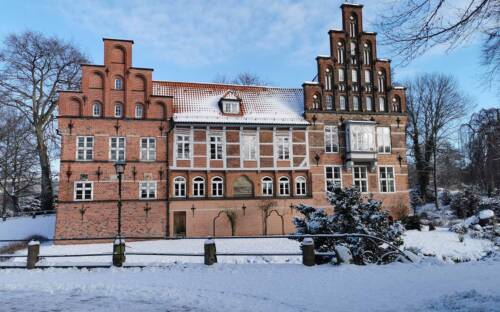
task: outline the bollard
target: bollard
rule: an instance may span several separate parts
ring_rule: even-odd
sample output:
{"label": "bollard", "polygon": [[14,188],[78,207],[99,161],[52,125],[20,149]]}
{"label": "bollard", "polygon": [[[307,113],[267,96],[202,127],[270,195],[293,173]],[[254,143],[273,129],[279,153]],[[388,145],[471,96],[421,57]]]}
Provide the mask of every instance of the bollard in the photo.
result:
{"label": "bollard", "polygon": [[205,265],[211,265],[215,263],[217,263],[216,248],[215,241],[212,239],[207,239],[204,244],[204,261]]}
{"label": "bollard", "polygon": [[315,257],[314,242],[312,238],[309,237],[304,239],[301,245],[303,260],[303,264],[307,266],[314,266],[315,264]]}
{"label": "bollard", "polygon": [[126,258],[125,253],[125,241],[122,237],[118,236],[117,236],[113,244],[113,266],[120,267],[122,267],[123,263],[125,263]]}
{"label": "bollard", "polygon": [[38,260],[40,248],[40,243],[39,241],[31,240],[28,244],[27,266],[27,269],[34,269]]}

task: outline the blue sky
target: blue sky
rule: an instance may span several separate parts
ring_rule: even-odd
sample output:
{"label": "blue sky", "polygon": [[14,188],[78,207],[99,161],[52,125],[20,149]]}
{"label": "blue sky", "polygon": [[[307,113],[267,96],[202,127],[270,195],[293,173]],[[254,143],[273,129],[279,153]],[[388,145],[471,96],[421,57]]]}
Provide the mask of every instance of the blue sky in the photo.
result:
{"label": "blue sky", "polygon": [[[313,79],[316,69],[315,56],[329,53],[327,33],[329,29],[341,27],[340,1],[317,0],[313,1],[229,0],[221,1],[158,1],[153,0],[133,1],[70,1],[48,0],[44,1],[17,1],[3,2],[0,14],[0,38],[11,32],[19,32],[29,29],[60,37],[72,42],[83,50],[94,63],[102,63],[102,37],[129,39],[135,40],[133,59],[134,66],[154,68],[154,80],[200,81],[211,81],[218,75],[233,76],[242,71],[252,72],[274,85],[288,87],[300,87],[303,81]],[[449,54],[444,47],[439,47],[421,56],[408,66],[396,68],[396,78],[399,82],[421,72],[439,72],[454,75],[464,90],[477,103],[477,108],[499,106],[499,100],[494,90],[488,90],[481,79],[480,48],[477,38],[473,38]],[[384,9],[384,0],[364,2],[364,25],[366,30],[372,31],[375,14]],[[378,46],[379,58],[393,58],[386,48]]]}

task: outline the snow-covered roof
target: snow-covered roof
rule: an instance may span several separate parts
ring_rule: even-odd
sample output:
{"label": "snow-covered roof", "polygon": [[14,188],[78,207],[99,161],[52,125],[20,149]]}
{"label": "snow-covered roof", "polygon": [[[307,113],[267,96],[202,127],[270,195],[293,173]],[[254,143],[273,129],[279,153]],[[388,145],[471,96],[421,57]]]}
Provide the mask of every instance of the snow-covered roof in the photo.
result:
{"label": "snow-covered roof", "polygon": [[[173,96],[174,122],[187,123],[211,123],[250,124],[305,125],[309,124],[303,117],[304,108],[303,95],[303,89],[293,88],[282,88],[258,86],[247,86],[223,84],[205,83],[177,82],[153,81],[153,95],[160,96]],[[241,101],[241,108],[242,114],[238,115],[223,114],[219,106],[219,101],[228,94],[232,94]]]}

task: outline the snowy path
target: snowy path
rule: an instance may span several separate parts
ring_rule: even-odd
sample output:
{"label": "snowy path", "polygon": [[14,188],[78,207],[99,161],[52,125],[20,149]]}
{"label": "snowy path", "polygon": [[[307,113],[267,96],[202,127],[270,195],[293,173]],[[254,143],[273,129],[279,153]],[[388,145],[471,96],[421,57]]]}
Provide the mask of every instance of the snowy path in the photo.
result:
{"label": "snowy path", "polygon": [[0,270],[0,299],[2,311],[227,311],[412,311],[500,311],[500,261],[490,260],[458,264],[395,264],[384,266],[336,266],[326,265],[309,268],[295,264],[277,264],[273,265],[259,264],[220,264],[209,267],[198,264],[171,265],[161,268],[133,269],[98,269],[90,271],[73,269],[23,270]]}

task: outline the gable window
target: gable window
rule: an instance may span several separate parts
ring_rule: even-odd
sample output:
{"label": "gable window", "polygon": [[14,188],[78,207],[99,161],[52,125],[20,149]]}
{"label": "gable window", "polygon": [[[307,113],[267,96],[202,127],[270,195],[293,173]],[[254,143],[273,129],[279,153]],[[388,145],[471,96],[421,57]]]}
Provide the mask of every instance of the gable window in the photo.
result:
{"label": "gable window", "polygon": [[289,181],[288,177],[281,177],[279,180],[279,187],[280,193],[278,193],[282,196],[285,196],[290,195],[290,188]]}
{"label": "gable window", "polygon": [[257,135],[255,134],[242,134],[242,145],[243,159],[246,160],[256,160],[257,158]]}
{"label": "gable window", "polygon": [[239,114],[240,112],[240,102],[238,101],[232,101],[224,100],[223,102],[222,100],[223,112],[223,113],[230,114]]}
{"label": "gable window", "polygon": [[123,105],[120,103],[116,103],[118,104],[115,104],[114,116],[117,118],[121,118],[123,115]]}
{"label": "gable window", "polygon": [[176,151],[177,159],[186,160],[186,159],[190,159],[190,135],[184,134],[179,134],[177,135],[176,136],[176,147],[177,147]]}
{"label": "gable window", "polygon": [[393,103],[393,111],[396,112],[402,112],[401,100],[399,96],[396,96],[392,99]]}
{"label": "gable window", "polygon": [[183,177],[176,177],[174,180],[174,196],[177,197],[186,197],[186,179]]}
{"label": "gable window", "polygon": [[371,49],[369,44],[367,43],[364,44],[363,62],[365,65],[369,65],[371,62]]}
{"label": "gable window", "polygon": [[339,82],[344,82],[345,80],[345,74],[344,69],[340,68],[338,70]]}
{"label": "gable window", "polygon": [[155,181],[140,181],[139,184],[140,195],[140,199],[154,199],[156,198],[157,188],[157,182]]}
{"label": "gable window", "polygon": [[223,179],[220,177],[216,177],[212,178],[212,196],[215,197],[222,197],[223,195]]}
{"label": "gable window", "polygon": [[373,109],[373,101],[371,96],[368,96],[365,98],[366,102],[366,110],[368,111],[372,111]]}
{"label": "gable window", "polygon": [[273,182],[272,178],[268,177],[264,177],[263,179],[262,177],[262,195],[267,196],[272,196],[273,194]]}
{"label": "gable window", "polygon": [[354,166],[353,169],[353,183],[360,191],[361,192],[368,192],[368,184],[367,167],[365,166]]}
{"label": "gable window", "polygon": [[113,161],[124,160],[125,160],[125,149],[126,141],[125,137],[110,137],[109,140],[109,159]]}
{"label": "gable window", "polygon": [[276,137],[277,147],[277,155],[279,160],[286,160],[290,159],[290,143],[289,136],[287,135],[279,135]]}
{"label": "gable window", "polygon": [[356,28],[357,24],[356,17],[354,16],[350,16],[349,19],[349,33],[350,37],[355,37],[357,32]]}
{"label": "gable window", "polygon": [[318,94],[314,94],[313,97],[313,109],[320,109],[321,107],[321,102],[320,98]]}
{"label": "gable window", "polygon": [[385,98],[383,97],[379,97],[379,110],[380,112],[384,112],[386,111],[386,107]]}
{"label": "gable window", "polygon": [[210,138],[210,158],[213,160],[218,160],[222,159],[223,148],[222,141],[222,136],[218,135],[211,135]]}
{"label": "gable window", "polygon": [[93,104],[92,111],[93,117],[101,117],[102,113],[102,107],[100,103],[96,102]]}
{"label": "gable window", "polygon": [[340,96],[339,99],[340,99],[339,102],[340,110],[344,110],[345,111],[347,107],[346,106],[346,97],[344,96]]}
{"label": "gable window", "polygon": [[305,196],[307,192],[306,183],[306,178],[302,176],[300,176],[295,179],[295,184],[296,188],[295,192],[297,196]]}
{"label": "gable window", "polygon": [[395,192],[395,187],[394,168],[392,167],[379,167],[379,182],[380,192],[388,193],[389,192]]}
{"label": "gable window", "polygon": [[357,96],[353,96],[353,110],[356,111],[360,111],[359,97]]}
{"label": "gable window", "polygon": [[334,153],[338,152],[339,148],[338,143],[338,128],[335,126],[325,126],[325,134],[324,132],[325,140],[325,152],[330,153]]}
{"label": "gable window", "polygon": [[140,119],[142,119],[144,116],[144,108],[142,104],[136,104],[135,111],[135,118]]}
{"label": "gable window", "polygon": [[77,139],[77,157],[76,155],[77,160],[88,161],[93,159],[93,148],[94,138],[91,136],[78,136]]}
{"label": "gable window", "polygon": [[332,90],[332,78],[333,74],[331,68],[326,68],[325,73],[325,89],[328,90]]}
{"label": "gable window", "polygon": [[84,181],[76,181],[74,184],[74,199],[77,201],[88,201],[93,199],[93,184],[92,182]]}
{"label": "gable window", "polygon": [[205,196],[205,182],[204,178],[200,177],[195,177],[193,180],[193,196],[196,197],[201,197]]}
{"label": "gable window", "polygon": [[337,55],[338,63],[342,64],[344,63],[345,53],[344,47],[342,42],[338,42]]}
{"label": "gable window", "polygon": [[334,109],[333,102],[333,97],[334,96],[328,95],[326,97],[326,109],[328,110],[332,110]]}
{"label": "gable window", "polygon": [[141,160],[144,161],[152,161],[156,160],[156,139],[154,138],[141,138]]}
{"label": "gable window", "polygon": [[378,81],[379,87],[378,85],[379,92],[385,92],[385,87],[386,83],[385,78],[385,73],[383,71],[379,71],[378,74]]}
{"label": "gable window", "polygon": [[342,186],[341,167],[339,166],[325,166],[325,180],[326,184],[325,187],[327,191],[333,191],[334,188],[339,188]]}
{"label": "gable window", "polygon": [[117,90],[123,90],[123,82],[121,78],[115,78],[114,83],[114,89]]}
{"label": "gable window", "polygon": [[377,130],[377,136],[378,152],[381,153],[387,154],[391,153],[391,141],[390,128],[388,127],[378,127]]}
{"label": "gable window", "polygon": [[357,56],[356,58],[357,52],[356,43],[353,41],[351,41],[350,44],[350,56],[351,64],[357,64]]}

